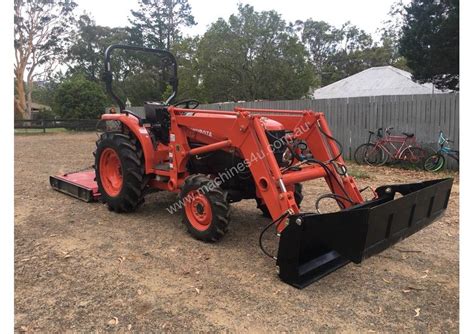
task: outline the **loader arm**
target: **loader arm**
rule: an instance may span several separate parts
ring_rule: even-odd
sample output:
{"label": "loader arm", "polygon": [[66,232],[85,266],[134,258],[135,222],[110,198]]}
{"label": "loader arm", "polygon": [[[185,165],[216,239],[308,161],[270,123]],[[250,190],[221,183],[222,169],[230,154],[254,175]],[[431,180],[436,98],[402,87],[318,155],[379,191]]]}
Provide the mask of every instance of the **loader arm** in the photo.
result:
{"label": "loader arm", "polygon": [[[195,132],[201,129],[202,133],[208,133],[209,140],[214,139],[214,143],[210,143],[199,151],[208,152],[219,149],[230,148],[237,150],[251,171],[258,192],[264,201],[273,219],[277,219],[286,212],[299,213],[292,191],[288,191],[286,187],[297,183],[321,177],[325,178],[331,192],[343,198],[340,202],[343,209],[363,202],[362,197],[353,180],[346,172],[345,165],[340,153],[334,143],[328,138],[331,134],[323,114],[309,111],[285,111],[271,110],[271,119],[280,123],[283,129],[291,133],[290,139],[301,139],[306,141],[318,162],[298,170],[292,170],[282,173],[273,153],[270,143],[265,133],[265,121],[269,116],[269,112],[257,112],[251,109],[237,109],[233,112],[208,110],[193,110],[170,107],[169,111],[171,115],[171,130],[175,142],[169,145],[176,162],[175,172],[172,177],[173,183],[177,182],[179,173],[185,172],[187,162],[192,152],[189,148],[188,138],[190,129]],[[278,233],[285,228],[286,224],[277,224]],[[215,143],[224,143],[218,147]]]}

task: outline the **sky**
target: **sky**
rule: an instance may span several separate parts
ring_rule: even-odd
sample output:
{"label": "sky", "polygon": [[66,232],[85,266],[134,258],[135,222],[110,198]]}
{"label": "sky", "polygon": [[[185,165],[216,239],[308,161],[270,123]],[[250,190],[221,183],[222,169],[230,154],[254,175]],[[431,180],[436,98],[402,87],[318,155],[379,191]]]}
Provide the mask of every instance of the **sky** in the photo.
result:
{"label": "sky", "polygon": [[[382,26],[382,21],[386,19],[391,6],[396,0],[272,0],[249,0],[245,1],[233,0],[207,1],[201,0],[189,0],[197,25],[183,31],[189,35],[203,34],[209,25],[220,17],[227,19],[233,13],[237,12],[237,4],[240,2],[254,6],[257,11],[276,9],[286,21],[304,20],[310,18],[317,20],[323,20],[335,26],[341,26],[345,21],[350,21],[357,26],[374,35],[377,29]],[[128,19],[131,9],[138,9],[137,0],[76,0],[78,13],[85,11],[91,14],[99,25],[113,26],[123,26],[128,25]],[[403,0],[405,4],[411,0]]]}

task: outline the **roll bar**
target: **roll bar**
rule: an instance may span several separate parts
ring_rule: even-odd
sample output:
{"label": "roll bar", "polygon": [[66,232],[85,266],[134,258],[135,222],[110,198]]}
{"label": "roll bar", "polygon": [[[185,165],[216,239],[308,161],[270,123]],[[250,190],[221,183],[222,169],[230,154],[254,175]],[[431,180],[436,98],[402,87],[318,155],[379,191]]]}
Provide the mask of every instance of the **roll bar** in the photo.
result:
{"label": "roll bar", "polygon": [[112,44],[106,49],[105,54],[104,62],[105,70],[103,77],[106,87],[107,92],[116,102],[119,106],[121,111],[125,110],[125,105],[123,101],[115,94],[112,88],[113,75],[111,69],[110,59],[113,50],[118,49],[130,50],[135,51],[158,54],[162,57],[168,58],[171,62],[173,67],[173,76],[169,79],[168,83],[172,86],[173,92],[168,98],[165,103],[168,104],[176,97],[178,88],[177,66],[177,62],[175,57],[170,51],[135,46],[119,44]]}

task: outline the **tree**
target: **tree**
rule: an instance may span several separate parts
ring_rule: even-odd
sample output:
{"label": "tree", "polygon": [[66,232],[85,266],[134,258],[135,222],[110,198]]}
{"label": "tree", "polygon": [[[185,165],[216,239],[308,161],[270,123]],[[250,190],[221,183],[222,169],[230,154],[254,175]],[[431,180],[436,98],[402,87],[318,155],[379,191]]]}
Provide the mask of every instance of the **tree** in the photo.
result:
{"label": "tree", "polygon": [[109,45],[117,43],[130,44],[130,35],[126,28],[113,28],[96,25],[93,19],[84,13],[77,20],[75,31],[70,48],[68,49],[66,59],[69,70],[69,74],[81,73],[90,80],[95,81],[100,81],[104,68],[104,52]]}
{"label": "tree", "polygon": [[405,24],[402,29],[402,36],[400,40],[400,52],[407,60],[407,64],[413,71],[413,79],[423,82],[433,82],[438,88],[459,90],[459,0],[414,0],[406,9]]}
{"label": "tree", "polygon": [[64,44],[67,40],[67,32],[72,20],[72,12],[76,5],[72,0],[14,0],[14,32],[15,64],[14,68],[15,78],[15,110],[26,118],[31,117],[32,89],[34,80],[39,76],[51,73],[63,53]]}
{"label": "tree", "polygon": [[101,88],[99,84],[86,79],[83,75],[78,74],[67,79],[60,84],[56,90],[54,101],[54,106],[55,112],[63,118],[72,119],[82,118],[91,119],[98,118],[104,111],[108,103],[108,99]]}
{"label": "tree", "polygon": [[132,26],[130,30],[133,38],[138,44],[149,47],[170,50],[173,44],[177,42],[181,37],[181,28],[191,26],[195,24],[194,18],[191,13],[191,7],[187,0],[138,0],[140,9],[137,11],[131,10],[132,18],[129,20]]}
{"label": "tree", "polygon": [[[406,13],[405,6],[402,0],[398,0],[392,4],[387,16],[389,17],[383,21],[383,25],[378,31],[381,35],[382,44],[386,49],[391,51],[392,53],[391,57],[395,63],[403,66],[407,61],[400,55],[399,50],[399,46],[400,40],[402,36],[402,26],[403,28]],[[405,70],[409,69],[405,66]]]}
{"label": "tree", "polygon": [[200,36],[197,37],[181,39],[179,42],[174,44],[172,50],[171,50],[177,59],[179,84],[177,100],[192,98],[200,100],[205,99],[202,89],[201,81],[202,79],[200,63],[197,56],[197,52],[200,41]]}
{"label": "tree", "polygon": [[316,21],[309,19],[304,22],[300,21],[296,22],[297,31],[301,31],[301,40],[306,46],[311,56],[311,59],[315,69],[318,79],[318,85],[321,85],[321,75],[324,66],[330,56],[336,53],[338,47],[342,39],[342,35],[339,30],[324,21]]}
{"label": "tree", "polygon": [[214,22],[199,42],[198,51],[198,60],[201,72],[200,80],[207,102],[265,99],[296,99],[305,96],[314,82],[314,72],[308,61],[308,54],[291,27],[287,25],[278,13],[274,11],[267,11],[257,12],[249,5],[239,5],[237,14],[231,15],[227,21],[220,19]]}
{"label": "tree", "polygon": [[323,21],[316,21],[309,19],[303,22],[298,20],[296,23],[296,30],[301,33],[301,39],[311,56],[311,60],[316,72],[318,86],[324,86],[374,66],[395,65],[399,62],[398,57],[393,49],[394,45],[384,39],[380,45],[374,42],[371,36],[363,30],[353,25],[349,22],[344,23],[340,28],[335,27]]}

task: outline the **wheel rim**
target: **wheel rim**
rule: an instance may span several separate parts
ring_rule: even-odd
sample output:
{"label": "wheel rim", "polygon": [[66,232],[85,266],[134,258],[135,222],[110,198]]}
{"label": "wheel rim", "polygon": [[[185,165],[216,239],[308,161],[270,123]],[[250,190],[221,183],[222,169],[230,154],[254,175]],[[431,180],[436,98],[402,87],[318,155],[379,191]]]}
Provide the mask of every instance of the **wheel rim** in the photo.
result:
{"label": "wheel rim", "polygon": [[424,166],[426,170],[433,171],[437,171],[441,168],[443,164],[443,160],[442,156],[438,155],[433,155],[427,159]]}
{"label": "wheel rim", "polygon": [[212,221],[212,209],[211,204],[207,198],[207,197],[195,190],[189,192],[186,196],[185,203],[185,209],[186,215],[189,221],[194,228],[200,231],[204,231],[208,229]]}
{"label": "wheel rim", "polygon": [[123,181],[122,171],[121,164],[119,157],[115,150],[111,148],[106,148],[102,153],[100,159],[100,177],[102,185],[105,191],[108,195],[113,197],[118,195],[122,189]]}
{"label": "wheel rim", "polygon": [[368,165],[375,166],[382,165],[384,162],[384,153],[380,147],[374,146],[375,147],[368,148],[368,149],[365,153],[364,158]]}

